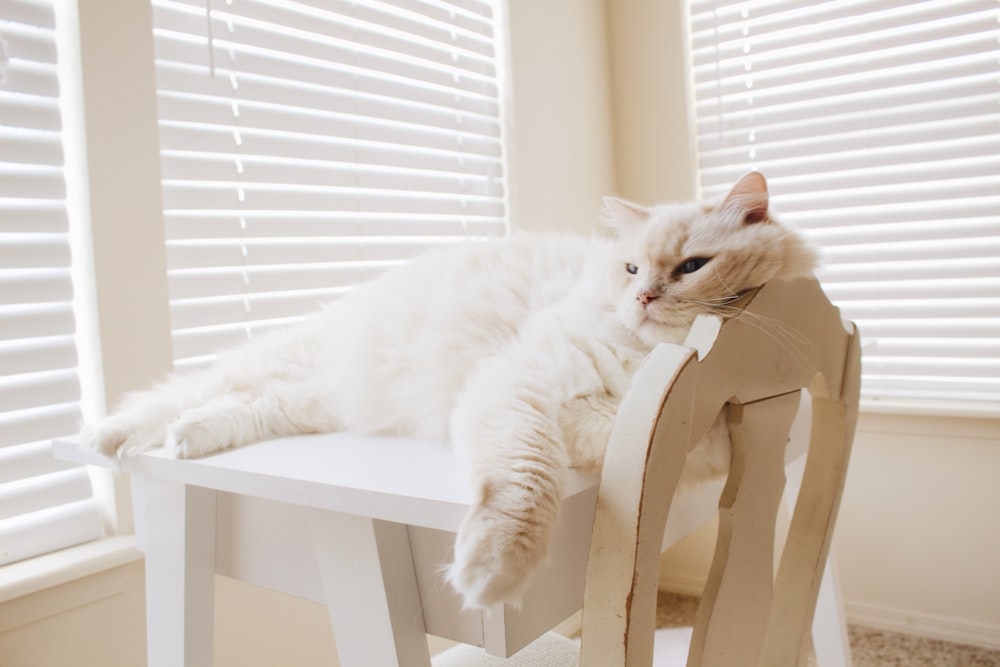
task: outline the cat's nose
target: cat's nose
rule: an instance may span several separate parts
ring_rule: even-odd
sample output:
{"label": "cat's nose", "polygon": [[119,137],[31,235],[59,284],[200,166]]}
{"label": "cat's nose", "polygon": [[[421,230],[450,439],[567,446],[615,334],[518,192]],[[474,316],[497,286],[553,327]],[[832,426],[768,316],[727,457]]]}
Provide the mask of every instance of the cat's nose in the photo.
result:
{"label": "cat's nose", "polygon": [[651,302],[659,297],[659,295],[649,290],[643,290],[636,296],[637,300],[641,302],[645,306]]}

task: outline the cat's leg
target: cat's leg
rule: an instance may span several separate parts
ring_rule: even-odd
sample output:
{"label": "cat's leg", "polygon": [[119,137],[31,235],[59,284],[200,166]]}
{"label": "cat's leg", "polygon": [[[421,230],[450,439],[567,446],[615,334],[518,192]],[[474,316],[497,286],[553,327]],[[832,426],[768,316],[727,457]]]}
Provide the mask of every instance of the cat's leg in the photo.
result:
{"label": "cat's leg", "polygon": [[532,576],[543,563],[547,553],[551,531],[558,517],[567,463],[557,416],[558,400],[553,400],[546,372],[505,357],[484,360],[469,380],[457,402],[452,418],[452,442],[470,473],[476,500],[456,536],[455,559],[448,572],[449,581],[463,594],[466,606],[483,608],[499,602],[518,603]]}
{"label": "cat's leg", "polygon": [[111,456],[129,456],[151,449],[163,446],[167,435],[167,425],[183,411],[197,405],[204,400],[202,389],[202,374],[186,375],[171,375],[153,389],[129,393],[113,413],[83,428],[81,438],[83,447]]}
{"label": "cat's leg", "polygon": [[718,415],[710,428],[688,454],[679,484],[683,486],[692,486],[728,472],[730,464],[731,446],[727,420],[727,411],[725,407]]}
{"label": "cat's leg", "polygon": [[197,407],[185,411],[170,425],[167,444],[179,458],[193,458],[207,455],[221,450],[271,438],[309,433],[331,432],[340,429],[331,405],[320,385],[312,382],[271,382],[268,386],[252,391],[228,393]]}

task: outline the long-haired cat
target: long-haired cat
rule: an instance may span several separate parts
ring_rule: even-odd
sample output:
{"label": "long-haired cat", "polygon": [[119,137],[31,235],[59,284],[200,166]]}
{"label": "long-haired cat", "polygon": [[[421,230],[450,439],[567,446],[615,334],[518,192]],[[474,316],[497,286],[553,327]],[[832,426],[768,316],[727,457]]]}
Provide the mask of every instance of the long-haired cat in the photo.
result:
{"label": "long-haired cat", "polygon": [[[616,240],[526,235],[466,244],[431,253],[358,288],[292,328],[255,339],[204,369],[170,376],[154,389],[129,395],[117,411],[84,431],[87,446],[119,457],[166,445],[179,457],[194,457],[272,437],[341,430],[447,440],[453,444],[473,488],[475,501],[459,532],[448,577],[470,607],[517,601],[547,553],[550,532],[558,514],[564,476],[569,466],[594,467],[601,462],[617,408],[635,370],[655,344],[681,342],[697,314],[734,315],[728,305],[745,291],[771,280],[797,277],[811,272],[815,255],[801,238],[769,217],[767,185],[759,173],[744,175],[719,205],[683,204],[646,208],[617,199],[606,199],[606,218],[617,231]],[[688,459],[687,478],[720,471],[728,462],[728,441],[724,427],[714,429]]]}

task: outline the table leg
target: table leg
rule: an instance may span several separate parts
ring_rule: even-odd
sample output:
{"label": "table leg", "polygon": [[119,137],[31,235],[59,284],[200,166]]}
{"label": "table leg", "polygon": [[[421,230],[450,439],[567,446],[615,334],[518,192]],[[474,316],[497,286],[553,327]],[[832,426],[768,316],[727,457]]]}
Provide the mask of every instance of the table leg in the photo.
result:
{"label": "table leg", "polygon": [[346,667],[366,667],[370,665],[409,667],[431,667],[416,579],[405,525],[335,512],[311,510],[311,521],[316,550],[341,666]]}
{"label": "table leg", "polygon": [[211,667],[213,660],[215,545],[215,491],[149,477],[144,480],[145,551],[148,660],[149,667]]}

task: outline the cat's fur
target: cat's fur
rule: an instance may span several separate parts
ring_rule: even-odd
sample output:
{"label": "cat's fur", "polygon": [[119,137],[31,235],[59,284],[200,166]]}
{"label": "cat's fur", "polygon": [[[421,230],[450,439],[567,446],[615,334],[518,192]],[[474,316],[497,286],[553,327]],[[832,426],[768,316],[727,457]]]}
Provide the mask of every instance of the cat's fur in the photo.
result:
{"label": "cat's fur", "polygon": [[[475,492],[475,504],[461,527],[448,577],[471,607],[518,600],[547,553],[549,533],[558,515],[564,475],[569,466],[595,467],[600,464],[618,405],[637,366],[658,342],[681,342],[698,313],[733,314],[727,306],[744,291],[772,280],[809,274],[815,255],[799,236],[769,218],[766,184],[758,173],[745,175],[718,207],[693,204],[645,208],[616,199],[606,200],[607,215],[618,232],[618,240],[529,235],[467,244],[432,253],[360,287],[292,329],[260,337],[201,371],[173,375],[154,389],[129,396],[118,411],[85,431],[85,442],[97,451],[126,455],[166,445],[179,457],[194,457],[276,436],[342,430],[448,440],[454,445]],[[725,427],[715,429],[689,459],[688,477],[721,471],[729,459]]]}

